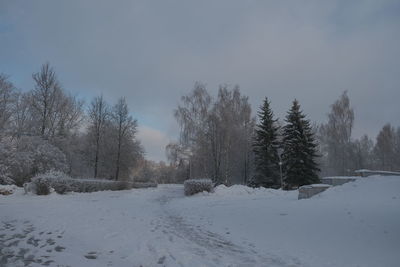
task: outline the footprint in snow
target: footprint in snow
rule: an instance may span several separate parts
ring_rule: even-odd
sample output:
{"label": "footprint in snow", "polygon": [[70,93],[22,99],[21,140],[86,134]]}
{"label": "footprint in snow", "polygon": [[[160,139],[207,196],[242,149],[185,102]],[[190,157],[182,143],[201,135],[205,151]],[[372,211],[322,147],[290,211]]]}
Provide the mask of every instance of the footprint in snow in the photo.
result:
{"label": "footprint in snow", "polygon": [[63,252],[61,251],[65,250],[65,247],[59,246],[57,246],[53,249],[58,252]]}
{"label": "footprint in snow", "polygon": [[97,259],[97,252],[89,252],[85,255],[84,256],[85,258],[90,259]]}
{"label": "footprint in snow", "polygon": [[166,258],[165,254],[164,256],[160,257],[158,260],[157,264],[163,264]]}

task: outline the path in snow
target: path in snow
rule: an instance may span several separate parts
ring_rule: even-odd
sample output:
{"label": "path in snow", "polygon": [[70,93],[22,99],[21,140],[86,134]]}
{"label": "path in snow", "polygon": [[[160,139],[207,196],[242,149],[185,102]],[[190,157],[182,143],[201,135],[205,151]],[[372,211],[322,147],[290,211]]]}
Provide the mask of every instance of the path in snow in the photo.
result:
{"label": "path in snow", "polygon": [[287,263],[284,259],[274,255],[261,255],[255,250],[255,246],[251,244],[247,247],[240,245],[234,243],[225,237],[217,233],[212,232],[199,225],[194,225],[187,222],[182,214],[177,213],[176,210],[170,209],[168,204],[176,198],[182,197],[183,188],[165,188],[163,193],[156,200],[160,205],[164,213],[162,220],[158,220],[158,227],[162,227],[165,234],[171,234],[175,237],[181,238],[189,243],[188,245],[193,253],[201,257],[211,257],[212,262],[217,266],[223,266],[227,265],[238,266],[300,266],[300,261],[292,259],[291,263]]}
{"label": "path in snow", "polygon": [[116,192],[101,192],[86,194],[75,194],[42,196],[16,195],[1,199],[0,212],[5,215],[0,218],[0,266],[155,266],[300,266],[299,261],[291,260],[290,264],[278,256],[259,253],[253,244],[235,244],[227,237],[209,230],[202,224],[190,224],[179,210],[170,207],[170,203],[183,197],[183,186],[161,186],[156,189],[146,189]]}

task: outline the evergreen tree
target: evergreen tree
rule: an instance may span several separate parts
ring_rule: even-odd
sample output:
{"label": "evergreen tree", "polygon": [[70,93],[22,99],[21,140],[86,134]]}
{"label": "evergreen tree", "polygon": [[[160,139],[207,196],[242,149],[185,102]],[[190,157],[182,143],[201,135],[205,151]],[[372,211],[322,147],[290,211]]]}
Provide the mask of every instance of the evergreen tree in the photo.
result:
{"label": "evergreen tree", "polygon": [[253,149],[255,157],[255,165],[256,173],[253,181],[254,185],[259,186],[279,188],[281,186],[280,182],[279,159],[278,153],[279,143],[277,139],[279,127],[276,124],[276,120],[273,119],[273,115],[268,98],[265,98],[263,105],[258,113],[260,121],[255,132],[255,140],[253,144]]}
{"label": "evergreen tree", "polygon": [[315,160],[317,156],[317,146],[314,135],[310,123],[300,109],[300,106],[297,100],[294,101],[291,109],[286,117],[287,124],[284,126],[283,133],[283,152],[282,157],[283,163],[283,167],[285,175],[284,182],[287,189],[313,183],[318,183],[319,179],[317,173],[319,169]]}

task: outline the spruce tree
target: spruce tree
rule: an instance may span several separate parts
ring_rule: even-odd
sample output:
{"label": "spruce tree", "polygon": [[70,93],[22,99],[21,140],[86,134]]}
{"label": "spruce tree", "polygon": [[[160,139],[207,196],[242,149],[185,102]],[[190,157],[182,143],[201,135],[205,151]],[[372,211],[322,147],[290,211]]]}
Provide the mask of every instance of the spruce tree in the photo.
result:
{"label": "spruce tree", "polygon": [[283,129],[283,152],[282,156],[283,166],[285,176],[284,180],[285,188],[289,189],[300,186],[319,182],[318,172],[319,170],[318,166],[315,160],[317,156],[317,146],[314,135],[310,123],[300,109],[300,106],[297,100],[294,101],[291,109],[286,117],[286,124]]}
{"label": "spruce tree", "polygon": [[279,144],[277,139],[279,127],[276,124],[276,120],[274,120],[273,115],[268,98],[265,98],[264,102],[258,114],[260,122],[257,126],[255,133],[255,139],[253,145],[253,149],[255,157],[255,168],[256,170],[253,182],[255,186],[259,186],[279,188],[280,186],[280,180],[279,161],[278,150]]}

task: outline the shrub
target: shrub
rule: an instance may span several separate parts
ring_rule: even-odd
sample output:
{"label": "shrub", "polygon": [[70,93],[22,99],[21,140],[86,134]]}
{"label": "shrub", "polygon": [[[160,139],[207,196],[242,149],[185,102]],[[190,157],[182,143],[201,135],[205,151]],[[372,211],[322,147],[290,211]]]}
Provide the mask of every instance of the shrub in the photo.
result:
{"label": "shrub", "polygon": [[15,181],[16,185],[21,186],[25,183],[30,181],[33,176],[38,173],[44,173],[53,169],[63,171],[68,171],[68,166],[66,158],[63,152],[48,141],[38,137],[31,137],[25,136],[15,140],[7,140],[7,142],[0,142],[0,173],[4,173],[4,170],[7,171],[7,175]]}
{"label": "shrub", "polygon": [[128,182],[122,181],[117,181],[94,179],[75,179],[70,177],[63,172],[55,171],[50,171],[43,174],[38,174],[32,179],[32,183],[36,186],[38,186],[38,181],[42,182],[44,181],[59,194],[63,194],[67,192],[94,192],[98,191],[111,190],[113,191],[131,189],[133,184]]}
{"label": "shrub", "polygon": [[15,181],[12,179],[6,176],[0,176],[0,185],[10,185],[15,184]]}
{"label": "shrub", "polygon": [[6,165],[0,163],[0,185],[10,185],[15,184],[15,182],[14,180],[10,178],[10,174],[9,169]]}
{"label": "shrub", "polygon": [[39,195],[48,195],[50,192],[50,183],[45,179],[43,179],[39,177],[35,177],[32,181],[33,184],[34,182],[36,189],[36,194]]}
{"label": "shrub", "polygon": [[25,193],[26,194],[31,193],[36,194],[36,185],[32,182],[28,183],[24,183],[23,185]]}
{"label": "shrub", "polygon": [[205,191],[208,192],[212,192],[213,188],[213,184],[211,179],[189,179],[184,182],[184,192],[186,196],[188,196],[201,192]]}

